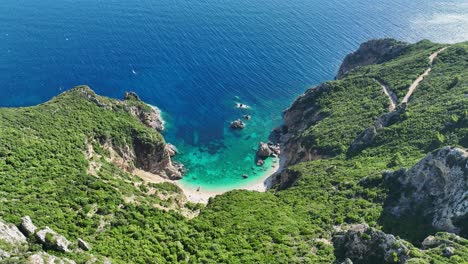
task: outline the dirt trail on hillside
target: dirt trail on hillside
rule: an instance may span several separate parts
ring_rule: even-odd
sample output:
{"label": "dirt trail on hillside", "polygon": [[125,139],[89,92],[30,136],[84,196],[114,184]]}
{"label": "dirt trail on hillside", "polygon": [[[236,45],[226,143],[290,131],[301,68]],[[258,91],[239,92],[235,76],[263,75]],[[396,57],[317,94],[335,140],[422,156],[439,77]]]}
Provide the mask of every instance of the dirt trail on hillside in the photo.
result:
{"label": "dirt trail on hillside", "polygon": [[385,94],[389,99],[390,103],[389,108],[389,112],[393,112],[395,110],[398,103],[398,100],[396,95],[389,87],[389,86],[380,81],[376,79],[375,79],[381,86]]}
{"label": "dirt trail on hillside", "polygon": [[432,69],[433,62],[436,57],[442,52],[448,48],[446,47],[443,48],[430,55],[429,58],[430,67],[412,83],[407,93],[403,99],[401,103],[408,103],[409,100],[411,96],[416,89],[419,85],[422,80],[427,76],[428,76]]}

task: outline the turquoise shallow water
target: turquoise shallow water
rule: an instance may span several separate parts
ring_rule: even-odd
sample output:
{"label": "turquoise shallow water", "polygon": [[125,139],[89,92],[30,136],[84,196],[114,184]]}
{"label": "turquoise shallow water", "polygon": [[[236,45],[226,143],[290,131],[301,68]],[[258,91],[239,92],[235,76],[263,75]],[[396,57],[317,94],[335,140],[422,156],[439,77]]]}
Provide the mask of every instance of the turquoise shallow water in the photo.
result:
{"label": "turquoise shallow water", "polygon": [[[75,85],[88,84],[100,94],[120,98],[126,90],[134,90],[147,102],[157,106],[165,112],[168,128],[164,136],[181,150],[181,155],[176,158],[185,164],[189,171],[183,183],[210,189],[241,187],[260,178],[263,170],[253,167],[254,151],[259,141],[266,140],[270,130],[281,122],[281,111],[308,87],[333,77],[343,57],[368,38],[393,37],[408,41],[415,41],[425,38],[440,42],[452,42],[468,40],[468,6],[464,0],[327,0],[229,0],[225,1],[143,0],[128,1],[118,0],[63,0],[2,0],[0,11],[0,90],[4,96],[0,97],[0,106],[21,106],[38,104]],[[233,107],[236,100],[252,106],[247,112],[253,116],[245,130],[235,132],[228,129],[229,122],[245,113]],[[249,175],[249,179],[241,179],[244,173]]]}

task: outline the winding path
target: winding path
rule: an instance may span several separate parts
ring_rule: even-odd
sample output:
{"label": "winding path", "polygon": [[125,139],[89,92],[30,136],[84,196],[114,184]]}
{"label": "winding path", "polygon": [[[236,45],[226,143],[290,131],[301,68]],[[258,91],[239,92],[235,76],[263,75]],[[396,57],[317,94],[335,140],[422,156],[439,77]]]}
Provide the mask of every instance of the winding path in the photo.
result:
{"label": "winding path", "polygon": [[446,47],[443,48],[430,55],[429,58],[430,67],[412,83],[407,93],[403,99],[401,103],[403,103],[407,104],[411,96],[416,89],[419,85],[422,80],[427,76],[428,76],[432,69],[433,62],[436,57],[442,52],[448,48]]}
{"label": "winding path", "polygon": [[376,79],[375,79],[381,86],[382,87],[384,92],[387,96],[389,99],[390,103],[389,108],[389,112],[393,112],[395,110],[398,103],[398,100],[396,95],[389,87],[389,86],[380,81]]}

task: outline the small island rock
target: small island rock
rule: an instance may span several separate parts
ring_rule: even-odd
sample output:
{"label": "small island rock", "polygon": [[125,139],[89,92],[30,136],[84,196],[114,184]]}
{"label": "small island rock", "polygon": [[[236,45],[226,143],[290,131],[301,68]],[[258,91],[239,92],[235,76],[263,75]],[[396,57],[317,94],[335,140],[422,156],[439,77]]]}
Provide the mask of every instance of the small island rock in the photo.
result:
{"label": "small island rock", "polygon": [[245,124],[242,120],[238,119],[234,121],[233,120],[230,124],[230,127],[233,129],[243,129],[245,128]]}

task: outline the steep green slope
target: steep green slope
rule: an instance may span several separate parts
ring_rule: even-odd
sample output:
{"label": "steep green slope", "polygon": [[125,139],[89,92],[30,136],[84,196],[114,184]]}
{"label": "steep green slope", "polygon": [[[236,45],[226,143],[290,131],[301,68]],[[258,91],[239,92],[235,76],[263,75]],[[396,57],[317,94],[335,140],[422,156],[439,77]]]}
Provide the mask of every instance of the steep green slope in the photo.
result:
{"label": "steep green slope", "polygon": [[[48,225],[73,241],[80,237],[92,244],[91,254],[108,257],[118,263],[331,263],[343,256],[333,247],[332,238],[336,230],[351,224],[366,223],[371,227],[391,232],[416,244],[435,230],[417,228],[416,224],[429,225],[410,218],[401,223],[385,214],[384,207],[386,199],[391,196],[382,176],[383,171],[413,166],[427,153],[445,145],[468,147],[468,43],[451,45],[435,59],[431,72],[417,88],[407,105],[401,106],[388,124],[376,130],[375,136],[358,149],[351,151],[351,147],[358,137],[389,111],[389,98],[384,94],[380,82],[385,82],[401,100],[410,84],[429,67],[428,56],[445,45],[423,42],[410,45],[393,42],[404,47],[389,60],[376,61],[382,63],[357,67],[340,78],[307,91],[285,112],[285,126],[281,129],[284,157],[289,165],[278,178],[278,185],[267,193],[232,191],[214,198],[193,220],[182,216],[203,207],[188,203],[177,188],[167,184],[148,184],[130,173],[138,164],[138,157],[124,158],[142,141],[156,153],[164,153],[164,139],[129,113],[128,105],[143,103],[131,100],[124,102],[97,96],[89,90],[92,98],[85,96],[77,88],[39,106],[16,109],[0,109],[0,191],[1,195],[0,218],[18,224],[21,216],[30,215],[39,227]],[[468,258],[468,243],[466,239],[448,237],[442,232],[438,237],[449,242],[431,249],[421,250],[406,242],[411,263],[461,263]],[[63,255],[84,263],[89,256],[79,253],[60,253],[48,250],[52,254]],[[444,247],[447,243],[454,247],[454,255],[444,256]],[[31,240],[30,250],[40,250],[39,246]],[[117,155],[119,163],[110,158]]]}

